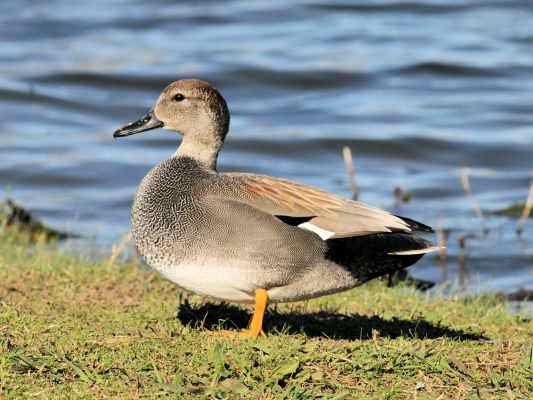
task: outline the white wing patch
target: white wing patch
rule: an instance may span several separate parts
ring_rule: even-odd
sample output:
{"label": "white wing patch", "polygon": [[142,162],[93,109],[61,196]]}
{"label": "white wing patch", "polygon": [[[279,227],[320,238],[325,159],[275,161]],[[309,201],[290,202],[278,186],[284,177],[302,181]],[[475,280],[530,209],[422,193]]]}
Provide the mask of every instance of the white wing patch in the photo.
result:
{"label": "white wing patch", "polygon": [[306,222],[299,225],[297,227],[316,233],[319,237],[320,235],[321,239],[326,240],[334,236],[336,232],[329,231],[325,229],[323,229],[309,222]]}

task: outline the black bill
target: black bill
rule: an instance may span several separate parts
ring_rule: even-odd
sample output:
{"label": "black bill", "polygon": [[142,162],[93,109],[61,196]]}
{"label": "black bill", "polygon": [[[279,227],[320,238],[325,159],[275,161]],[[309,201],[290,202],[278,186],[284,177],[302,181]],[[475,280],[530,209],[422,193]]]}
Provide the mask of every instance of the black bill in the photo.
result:
{"label": "black bill", "polygon": [[160,128],[164,126],[163,122],[158,119],[155,115],[153,110],[151,110],[140,119],[125,126],[115,131],[113,135],[114,138],[129,136],[135,134],[154,129]]}

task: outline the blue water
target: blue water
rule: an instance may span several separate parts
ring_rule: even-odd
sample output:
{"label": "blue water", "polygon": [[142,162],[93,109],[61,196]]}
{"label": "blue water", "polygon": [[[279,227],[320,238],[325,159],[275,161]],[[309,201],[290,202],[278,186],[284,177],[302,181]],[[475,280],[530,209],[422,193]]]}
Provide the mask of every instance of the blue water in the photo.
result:
{"label": "blue water", "polygon": [[[361,200],[451,231],[446,263],[427,256],[412,271],[417,276],[474,290],[512,291],[521,287],[533,289],[533,222],[527,223],[521,240],[515,235],[516,218],[491,216],[488,212],[525,200],[533,171],[533,12],[530,1],[293,1],[244,2],[94,1],[81,6],[65,0],[43,2],[6,0],[0,3],[0,197],[11,196],[48,224],[84,235],[81,246],[107,249],[129,230],[129,208],[137,183],[155,163],[172,153],[179,142],[177,135],[161,130],[114,143],[111,132],[149,109],[166,83],[179,78],[196,77],[214,82],[228,100],[232,113],[231,132],[219,163],[221,169],[254,171],[298,180],[350,197],[350,190],[341,155],[343,145],[352,148]],[[459,183],[459,167],[470,167],[472,190],[487,216],[488,236],[482,236],[480,223]],[[414,195],[409,203],[396,206],[392,192],[398,185]],[[475,234],[467,243],[465,264],[459,265],[457,237]]]}

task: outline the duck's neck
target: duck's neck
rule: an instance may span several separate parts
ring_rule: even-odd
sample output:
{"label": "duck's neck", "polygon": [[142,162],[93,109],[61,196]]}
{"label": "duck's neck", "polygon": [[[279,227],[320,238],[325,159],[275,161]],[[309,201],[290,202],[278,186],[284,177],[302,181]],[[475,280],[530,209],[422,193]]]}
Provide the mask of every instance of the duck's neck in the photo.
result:
{"label": "duck's neck", "polygon": [[176,157],[186,156],[192,158],[203,165],[207,169],[216,171],[218,154],[222,147],[223,141],[219,135],[184,135],[180,145],[174,155]]}

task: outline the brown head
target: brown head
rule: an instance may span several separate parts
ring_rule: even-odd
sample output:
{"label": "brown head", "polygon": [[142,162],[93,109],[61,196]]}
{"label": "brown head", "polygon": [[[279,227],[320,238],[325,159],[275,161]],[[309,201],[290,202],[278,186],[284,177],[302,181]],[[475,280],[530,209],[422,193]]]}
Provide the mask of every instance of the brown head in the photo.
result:
{"label": "brown head", "polygon": [[216,157],[222,145],[229,128],[230,117],[226,102],[219,92],[207,82],[195,79],[185,79],[173,82],[165,88],[159,97],[153,109],[141,118],[115,131],[113,136],[117,138],[131,135],[162,127],[171,130],[179,132],[183,135],[183,140],[176,155],[188,155],[214,168],[216,164]]}

